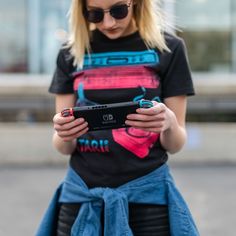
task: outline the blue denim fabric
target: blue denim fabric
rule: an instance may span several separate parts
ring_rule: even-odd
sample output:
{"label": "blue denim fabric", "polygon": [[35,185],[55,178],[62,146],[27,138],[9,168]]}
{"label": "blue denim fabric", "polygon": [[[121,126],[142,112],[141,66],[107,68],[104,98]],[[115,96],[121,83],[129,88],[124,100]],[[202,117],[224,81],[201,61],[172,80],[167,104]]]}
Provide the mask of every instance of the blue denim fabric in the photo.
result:
{"label": "blue denim fabric", "polygon": [[100,214],[104,203],[104,211],[105,215],[104,226],[104,236],[131,236],[133,235],[128,223],[128,202],[138,203],[161,204],[167,204],[169,210],[170,230],[172,236],[198,236],[199,234],[186,203],[176,188],[173,179],[170,174],[168,166],[166,164],[149,174],[129,182],[117,188],[97,188],[89,189],[80,177],[70,168],[64,180],[57,190],[41,223],[36,236],[52,236],[55,225],[57,203],[82,203],[80,210],[72,228],[71,236],[101,236]]}

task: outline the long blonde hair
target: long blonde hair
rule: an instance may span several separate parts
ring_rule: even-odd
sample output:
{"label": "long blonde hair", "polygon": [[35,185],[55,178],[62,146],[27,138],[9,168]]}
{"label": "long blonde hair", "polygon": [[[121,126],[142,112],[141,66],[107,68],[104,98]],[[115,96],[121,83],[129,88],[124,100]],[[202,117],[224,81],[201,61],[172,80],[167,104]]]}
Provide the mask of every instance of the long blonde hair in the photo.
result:
{"label": "long blonde hair", "polygon": [[[157,48],[161,51],[165,50],[169,51],[164,38],[164,22],[161,10],[159,4],[160,0],[133,0],[134,4],[134,19],[136,23],[138,29],[141,36],[148,48]],[[74,58],[74,64],[81,68],[83,67],[83,63],[85,52],[90,53],[91,49],[90,46],[91,28],[91,24],[84,19],[83,12],[83,8],[84,10],[86,0],[72,0],[71,6],[69,12],[69,36],[67,45],[70,49],[71,54]]]}

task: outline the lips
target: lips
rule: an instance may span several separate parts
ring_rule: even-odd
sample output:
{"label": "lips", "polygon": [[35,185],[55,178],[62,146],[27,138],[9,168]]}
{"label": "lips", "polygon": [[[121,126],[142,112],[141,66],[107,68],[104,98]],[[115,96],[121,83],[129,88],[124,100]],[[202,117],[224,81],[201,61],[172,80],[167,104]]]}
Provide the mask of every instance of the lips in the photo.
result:
{"label": "lips", "polygon": [[113,29],[105,30],[105,32],[109,33],[113,34],[111,33],[116,33],[118,30],[118,28]]}

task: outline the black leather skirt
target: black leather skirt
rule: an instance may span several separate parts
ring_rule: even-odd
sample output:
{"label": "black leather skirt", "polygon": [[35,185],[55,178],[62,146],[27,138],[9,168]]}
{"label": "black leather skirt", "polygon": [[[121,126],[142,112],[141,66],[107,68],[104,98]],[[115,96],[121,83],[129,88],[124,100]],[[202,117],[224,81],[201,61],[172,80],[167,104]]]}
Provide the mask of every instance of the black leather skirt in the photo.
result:
{"label": "black leather skirt", "polygon": [[[129,224],[134,236],[170,236],[169,224],[168,211],[168,206],[149,204],[139,204],[129,203]],[[76,218],[80,208],[80,204],[61,204],[59,208],[57,226],[57,231],[56,236],[70,236],[71,228]],[[101,224],[103,225],[104,221],[103,217],[101,217]]]}

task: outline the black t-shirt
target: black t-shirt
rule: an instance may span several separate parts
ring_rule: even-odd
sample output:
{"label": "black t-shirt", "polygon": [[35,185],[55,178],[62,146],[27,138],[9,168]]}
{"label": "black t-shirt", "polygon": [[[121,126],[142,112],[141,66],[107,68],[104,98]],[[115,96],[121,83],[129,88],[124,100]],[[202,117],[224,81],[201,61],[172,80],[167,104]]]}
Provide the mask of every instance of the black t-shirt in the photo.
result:
{"label": "black t-shirt", "polygon": [[[161,52],[156,49],[148,49],[141,38],[138,31],[128,36],[113,40],[108,38],[97,30],[93,32],[91,43],[92,52],[90,56],[85,55],[83,69],[79,69],[73,65],[73,58],[68,49],[62,48],[59,53],[57,61],[57,65],[49,91],[58,94],[70,94],[74,93],[76,97],[76,106],[102,104],[130,101],[136,101],[142,99],[161,101],[168,97],[183,95],[193,95],[194,91],[188,61],[186,55],[184,42],[180,38],[165,33],[166,42],[171,52]],[[70,165],[82,178],[89,187],[116,187],[129,181],[144,175],[152,171],[160,166],[167,161],[168,157],[166,151],[160,143],[159,134],[143,131],[131,127],[118,129],[97,131],[89,132],[77,139],[77,148],[71,156]]]}

